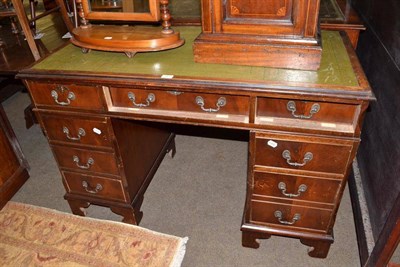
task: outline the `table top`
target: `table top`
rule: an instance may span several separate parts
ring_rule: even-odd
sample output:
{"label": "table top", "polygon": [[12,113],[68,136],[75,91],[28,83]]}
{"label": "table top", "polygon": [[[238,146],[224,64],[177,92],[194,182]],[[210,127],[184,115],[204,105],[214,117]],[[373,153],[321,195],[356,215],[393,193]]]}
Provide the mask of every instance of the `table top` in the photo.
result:
{"label": "table top", "polygon": [[318,71],[311,71],[232,65],[195,63],[192,50],[192,43],[201,31],[199,26],[176,27],[187,43],[176,49],[158,52],[138,53],[132,58],[128,58],[125,54],[99,51],[93,51],[84,55],[79,48],[71,44],[66,46],[33,66],[27,73],[57,73],[81,75],[97,75],[103,77],[137,77],[147,78],[155,80],[183,81],[194,80],[198,82],[217,81],[237,85],[241,83],[252,84],[256,87],[272,86],[298,88],[319,89],[332,92],[339,91],[359,95],[364,98],[373,98],[371,91],[356,57],[353,51],[346,46],[339,32],[329,31],[322,31],[322,43],[323,49],[321,65]]}

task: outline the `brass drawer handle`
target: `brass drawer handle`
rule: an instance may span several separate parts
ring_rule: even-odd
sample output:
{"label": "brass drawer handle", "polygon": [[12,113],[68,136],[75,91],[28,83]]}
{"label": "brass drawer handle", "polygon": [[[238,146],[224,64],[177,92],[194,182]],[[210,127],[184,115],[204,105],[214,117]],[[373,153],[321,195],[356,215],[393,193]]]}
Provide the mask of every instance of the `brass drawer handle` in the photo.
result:
{"label": "brass drawer handle", "polygon": [[282,212],[280,210],[276,210],[274,213],[274,215],[278,220],[281,224],[289,225],[293,225],[294,224],[301,219],[301,218],[300,214],[296,213],[293,218],[292,221],[288,221],[282,220],[282,216],[283,216]]}
{"label": "brass drawer handle", "polygon": [[297,197],[299,197],[301,194],[302,193],[306,192],[307,188],[308,187],[304,184],[301,184],[298,189],[297,194],[290,193],[286,193],[287,187],[286,189],[286,184],[284,182],[280,182],[278,185],[278,187],[281,191],[281,192],[284,196],[292,198]]}
{"label": "brass drawer handle", "polygon": [[318,103],[314,103],[311,108],[309,115],[299,115],[295,114],[296,110],[296,105],[294,101],[289,101],[287,104],[287,110],[291,112],[293,117],[303,119],[308,119],[312,118],[313,115],[319,112],[320,108],[320,106]]}
{"label": "brass drawer handle", "polygon": [[82,181],[82,186],[85,190],[87,192],[92,194],[96,194],[103,189],[102,185],[100,184],[96,184],[96,187],[93,189],[90,187],[88,182],[86,181]]}
{"label": "brass drawer handle", "polygon": [[303,161],[302,163],[295,162],[291,162],[291,156],[290,151],[286,150],[284,150],[282,154],[282,156],[285,160],[286,158],[287,163],[291,166],[301,167],[306,165],[307,163],[313,159],[313,154],[311,152],[307,152],[304,156]]}
{"label": "brass drawer handle", "polygon": [[62,106],[66,106],[70,105],[72,100],[75,100],[75,94],[72,92],[68,92],[68,93],[67,97],[66,102],[59,101],[58,99],[58,95],[57,91],[60,91],[62,94],[64,91],[68,91],[70,90],[66,87],[62,86],[57,86],[57,88],[56,89],[51,91],[51,95],[56,103]]}
{"label": "brass drawer handle", "polygon": [[131,101],[134,106],[139,107],[146,107],[150,106],[150,104],[156,100],[155,95],[153,93],[149,93],[146,99],[146,103],[145,104],[141,103],[137,103],[135,102],[136,98],[135,99],[135,94],[131,92],[129,92],[128,95],[128,97]]}
{"label": "brass drawer handle", "polygon": [[68,128],[64,126],[63,129],[63,133],[66,135],[67,139],[74,141],[78,141],[82,138],[81,137],[86,135],[86,133],[84,129],[83,128],[79,128],[78,130],[78,134],[77,137],[71,137],[69,134],[69,130]]}
{"label": "brass drawer handle", "polygon": [[216,105],[217,107],[216,109],[210,108],[204,108],[205,103],[204,99],[200,96],[197,96],[195,99],[196,104],[200,106],[203,111],[208,112],[217,112],[221,109],[220,108],[226,105],[226,98],[224,97],[220,97],[217,101]]}
{"label": "brass drawer handle", "polygon": [[74,155],[73,158],[74,163],[75,161],[76,166],[82,169],[88,169],[94,164],[94,160],[93,158],[89,158],[87,163],[83,165],[79,165],[80,161],[79,157]]}

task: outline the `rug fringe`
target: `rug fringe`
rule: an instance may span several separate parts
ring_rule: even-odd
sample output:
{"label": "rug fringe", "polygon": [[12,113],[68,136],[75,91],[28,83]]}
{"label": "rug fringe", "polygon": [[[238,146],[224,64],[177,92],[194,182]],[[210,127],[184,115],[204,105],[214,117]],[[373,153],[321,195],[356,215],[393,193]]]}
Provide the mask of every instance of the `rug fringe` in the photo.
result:
{"label": "rug fringe", "polygon": [[179,246],[175,255],[171,263],[170,267],[180,267],[182,263],[184,256],[186,252],[186,245],[188,241],[189,238],[187,237],[183,237],[185,238],[181,238],[181,239],[178,246]]}

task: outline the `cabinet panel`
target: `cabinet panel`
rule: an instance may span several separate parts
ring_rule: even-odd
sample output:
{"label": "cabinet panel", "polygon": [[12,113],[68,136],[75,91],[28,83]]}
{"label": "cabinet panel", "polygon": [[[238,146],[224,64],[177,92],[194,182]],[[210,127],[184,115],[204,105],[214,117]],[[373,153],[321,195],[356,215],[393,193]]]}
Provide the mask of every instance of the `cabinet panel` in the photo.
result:
{"label": "cabinet panel", "polygon": [[286,19],[291,16],[291,12],[292,0],[264,1],[266,0],[229,0],[226,6],[226,19],[232,18],[253,19]]}

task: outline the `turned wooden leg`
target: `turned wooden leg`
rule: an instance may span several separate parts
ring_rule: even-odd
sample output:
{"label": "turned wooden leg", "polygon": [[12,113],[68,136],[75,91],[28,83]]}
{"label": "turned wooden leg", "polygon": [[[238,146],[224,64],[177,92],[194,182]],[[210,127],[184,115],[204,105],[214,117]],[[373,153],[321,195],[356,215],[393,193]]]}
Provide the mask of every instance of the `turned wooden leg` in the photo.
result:
{"label": "turned wooden leg", "polygon": [[242,234],[242,246],[244,247],[255,248],[259,248],[260,244],[257,240],[258,239],[268,239],[272,236],[271,235],[266,233],[248,232],[243,231]]}
{"label": "turned wooden leg", "polygon": [[301,243],[305,245],[310,247],[308,250],[308,254],[310,257],[321,258],[326,258],[330,248],[332,241],[315,240],[305,239],[300,239]]}
{"label": "turned wooden leg", "polygon": [[77,200],[73,200],[69,199],[68,202],[68,203],[73,214],[81,216],[86,216],[86,210],[84,210],[90,206],[90,203],[85,201]]}

